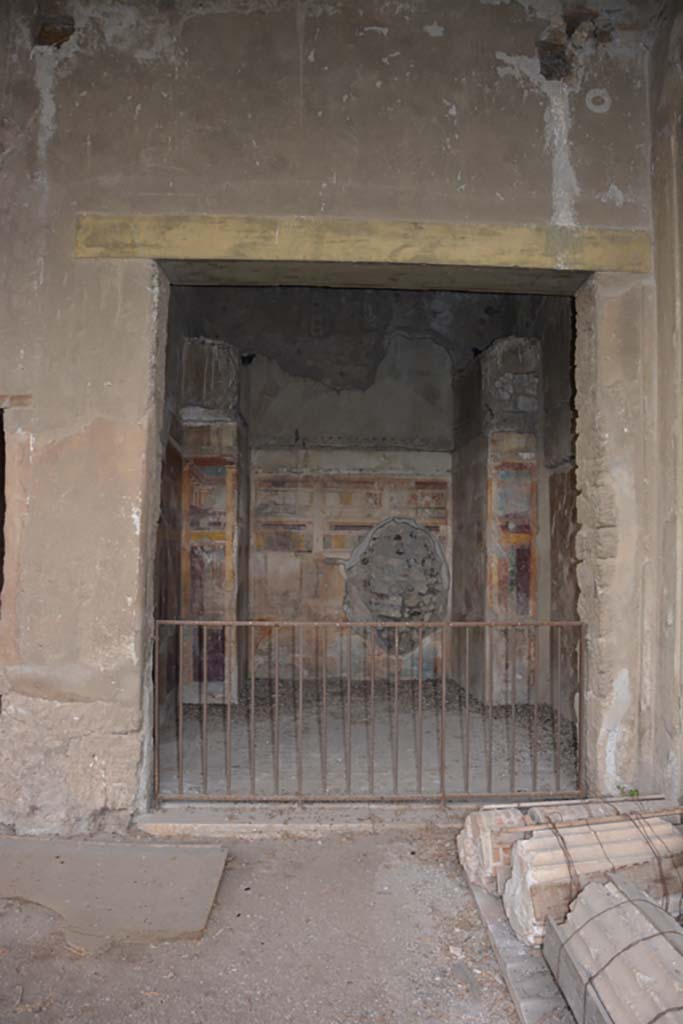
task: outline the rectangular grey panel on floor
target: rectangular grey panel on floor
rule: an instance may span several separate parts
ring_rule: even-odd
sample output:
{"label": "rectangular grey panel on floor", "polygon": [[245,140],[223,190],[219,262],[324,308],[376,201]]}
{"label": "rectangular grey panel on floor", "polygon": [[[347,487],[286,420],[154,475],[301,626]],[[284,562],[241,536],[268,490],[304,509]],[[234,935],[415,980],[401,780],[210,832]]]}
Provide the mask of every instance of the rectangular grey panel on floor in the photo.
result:
{"label": "rectangular grey panel on floor", "polygon": [[100,949],[113,941],[147,942],[200,937],[205,928],[224,869],[227,851],[219,845],[186,845],[166,843],[18,837],[0,837],[0,899],[17,899],[35,902],[64,917],[66,938],[69,943],[90,950]]}

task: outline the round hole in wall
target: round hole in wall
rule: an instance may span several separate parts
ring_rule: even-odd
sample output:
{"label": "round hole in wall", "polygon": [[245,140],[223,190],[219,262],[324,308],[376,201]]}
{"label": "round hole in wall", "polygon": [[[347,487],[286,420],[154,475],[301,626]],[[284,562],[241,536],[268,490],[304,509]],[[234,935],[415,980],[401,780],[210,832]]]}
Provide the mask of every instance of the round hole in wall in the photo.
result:
{"label": "round hole in wall", "polygon": [[602,114],[608,112],[612,104],[611,98],[607,90],[602,88],[596,88],[588,91],[585,99],[586,105],[591,112]]}

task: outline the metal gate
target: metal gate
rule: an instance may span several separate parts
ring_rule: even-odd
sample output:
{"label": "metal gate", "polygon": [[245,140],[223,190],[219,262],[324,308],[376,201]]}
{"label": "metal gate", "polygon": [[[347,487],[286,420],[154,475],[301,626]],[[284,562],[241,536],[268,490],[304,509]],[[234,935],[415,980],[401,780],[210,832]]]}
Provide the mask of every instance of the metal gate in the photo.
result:
{"label": "metal gate", "polygon": [[584,631],[581,622],[326,622],[158,620],[155,632],[154,730],[154,790],[159,801],[461,801],[511,797],[568,797],[584,795],[583,756]]}

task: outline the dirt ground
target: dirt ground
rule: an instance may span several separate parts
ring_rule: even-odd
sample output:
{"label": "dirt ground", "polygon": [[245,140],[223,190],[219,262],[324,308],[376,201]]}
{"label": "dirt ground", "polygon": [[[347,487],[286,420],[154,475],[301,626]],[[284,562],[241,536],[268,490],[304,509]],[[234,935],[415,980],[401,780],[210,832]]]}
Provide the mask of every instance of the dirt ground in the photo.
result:
{"label": "dirt ground", "polygon": [[178,941],[150,945],[116,944],[93,956],[66,946],[59,917],[32,903],[0,902],[0,1023],[40,1022],[44,1024],[125,1024],[177,1024],[227,1022],[234,1024],[399,1024],[515,1024],[517,1019],[456,858],[453,838],[421,832],[413,837],[382,832],[356,837],[333,836],[322,840],[258,840],[231,843],[229,859],[205,936],[200,941]]}

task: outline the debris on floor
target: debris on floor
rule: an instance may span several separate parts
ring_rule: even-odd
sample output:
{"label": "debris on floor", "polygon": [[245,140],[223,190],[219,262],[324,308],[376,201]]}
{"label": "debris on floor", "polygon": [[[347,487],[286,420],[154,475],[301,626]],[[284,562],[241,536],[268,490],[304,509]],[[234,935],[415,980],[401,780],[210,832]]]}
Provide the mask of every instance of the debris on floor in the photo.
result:
{"label": "debris on floor", "polygon": [[513,845],[511,856],[511,876],[505,886],[503,900],[506,913],[515,934],[525,943],[540,945],[543,940],[547,920],[564,921],[570,903],[591,880],[602,881],[612,875],[635,882],[668,909],[680,903],[683,884],[683,834],[668,822],[653,818],[640,821],[625,819],[623,823],[609,822],[534,833],[530,839],[522,838]]}
{"label": "debris on floor", "polygon": [[[683,1021],[683,931],[670,913],[680,916],[683,905],[683,831],[680,826],[681,808],[668,807],[661,797],[633,801],[597,800],[561,804],[485,807],[469,815],[457,842],[460,858],[523,1024],[568,1020],[564,1012],[568,1004],[580,1024],[642,1024],[663,1018]],[[624,957],[644,944],[651,948],[644,960]],[[629,964],[629,986],[620,986],[620,965]],[[599,976],[610,1000],[602,1000],[595,982]],[[540,958],[540,945],[559,987]],[[670,968],[667,985],[658,985],[658,978]],[[559,990],[567,1000],[564,1009]]]}
{"label": "debris on floor", "polygon": [[683,930],[671,916],[632,883],[614,880],[606,883],[589,883],[574,901],[563,925],[549,920],[543,949],[544,955],[578,1024],[649,1024],[655,1020],[673,1024],[683,1021]]}
{"label": "debris on floor", "polygon": [[479,886],[491,893],[502,895],[505,883],[510,875],[510,856],[512,845],[520,836],[520,832],[509,832],[511,828],[524,826],[528,820],[518,807],[503,806],[499,807],[485,807],[468,815],[456,840],[460,861],[471,884]]}
{"label": "debris on floor", "polygon": [[516,841],[531,833],[533,824],[566,822],[587,819],[613,817],[624,814],[659,812],[666,808],[666,801],[660,796],[639,799],[548,802],[526,805],[486,806],[468,815],[463,828],[456,839],[460,860],[471,883],[482,887],[487,891],[501,896],[511,873],[511,848]]}

